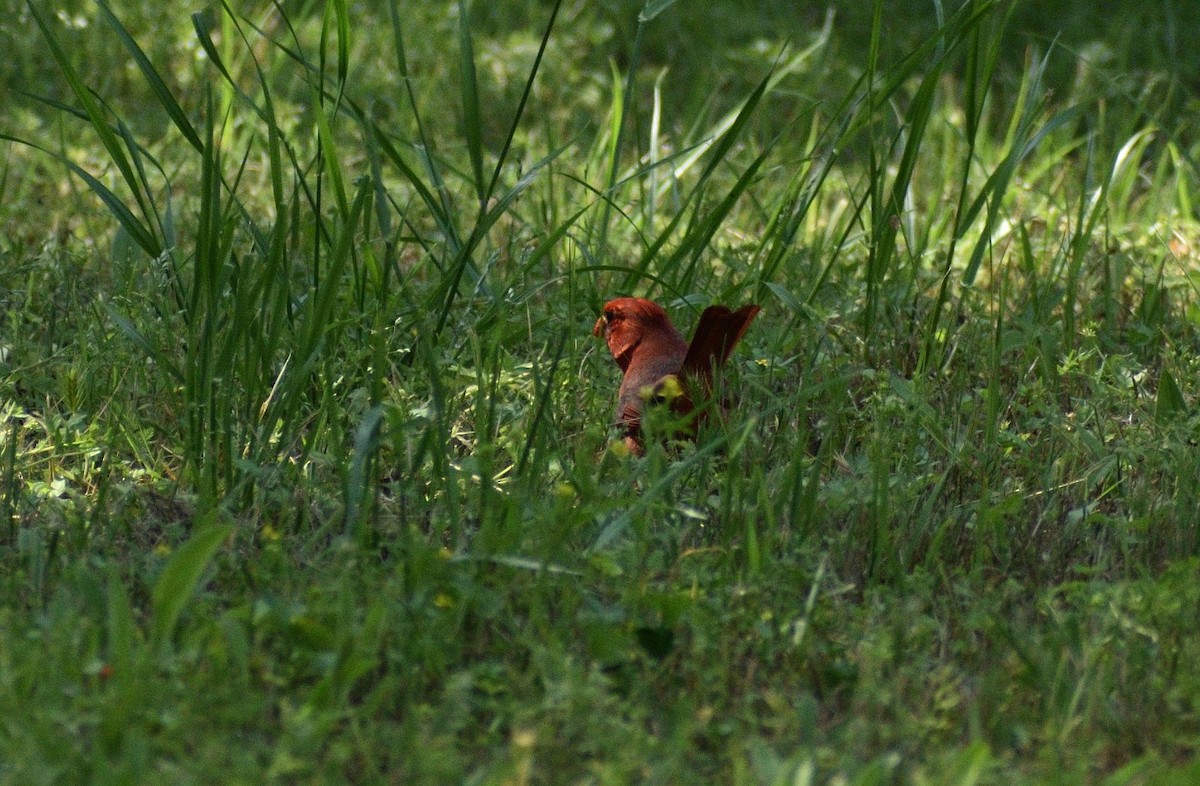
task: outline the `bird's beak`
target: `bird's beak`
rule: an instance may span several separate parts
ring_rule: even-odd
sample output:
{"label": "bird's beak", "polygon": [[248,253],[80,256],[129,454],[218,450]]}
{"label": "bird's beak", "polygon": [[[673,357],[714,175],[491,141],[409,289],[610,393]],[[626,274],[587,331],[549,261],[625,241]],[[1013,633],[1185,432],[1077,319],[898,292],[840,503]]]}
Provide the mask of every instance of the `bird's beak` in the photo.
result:
{"label": "bird's beak", "polygon": [[594,337],[601,337],[607,326],[607,321],[604,315],[602,314],[595,323],[592,333]]}

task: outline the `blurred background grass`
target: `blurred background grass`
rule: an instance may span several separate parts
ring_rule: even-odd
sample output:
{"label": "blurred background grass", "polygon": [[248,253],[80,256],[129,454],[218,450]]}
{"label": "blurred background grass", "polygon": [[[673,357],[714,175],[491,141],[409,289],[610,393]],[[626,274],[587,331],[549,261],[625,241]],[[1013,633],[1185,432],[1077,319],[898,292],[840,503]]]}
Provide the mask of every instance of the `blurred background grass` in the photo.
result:
{"label": "blurred background grass", "polygon": [[[797,89],[772,98],[780,104],[838,97],[859,73],[868,59],[872,11],[869,2],[722,2],[681,4],[645,31],[641,64],[647,85],[664,66],[672,74],[664,84],[671,118],[696,118],[698,108],[716,101],[715,112],[726,110],[750,90],[785,42],[802,43],[834,13],[833,45],[822,54],[823,79],[818,83],[797,79]],[[1200,54],[1189,38],[1200,24],[1200,7],[1181,0],[1093,2],[1048,1],[1015,3],[1001,56],[1001,81],[1018,82],[1029,49],[1062,49],[1051,61],[1046,81],[1059,100],[1066,101],[1073,91],[1095,91],[1119,102],[1132,91],[1155,89],[1172,96],[1194,94],[1200,87]],[[590,79],[606,81],[610,60],[623,69],[642,4],[634,0],[568,4],[551,46],[550,71],[568,80],[539,85],[542,112],[565,106],[562,95]],[[484,65],[482,83],[499,117],[509,117],[551,3],[500,2],[475,4],[470,11]],[[104,26],[94,2],[65,0],[47,5],[62,24],[62,41],[77,66],[87,68],[99,95],[119,94],[152,110],[156,103],[120,48],[95,28]],[[181,96],[196,95],[195,81],[204,78],[204,66],[188,14],[179,9],[115,0],[110,5]],[[0,34],[7,55],[0,65],[0,81],[9,97],[1,110],[9,122],[29,106],[13,98],[18,90],[64,100],[64,85],[22,1],[4,0],[0,8],[6,23]],[[407,4],[402,11],[408,28],[425,32],[407,43],[415,77],[425,84],[445,77],[457,23],[455,2]],[[389,27],[385,9],[355,6],[355,76],[360,89],[388,102],[396,91],[394,65],[379,38]],[[890,0],[884,18],[882,62],[886,64],[929,37],[939,24],[937,4],[928,0]],[[301,27],[320,18],[320,2],[286,2],[280,7]],[[270,4],[246,2],[236,9],[250,18],[269,17]],[[132,116],[148,134],[164,119],[149,110],[146,117]],[[438,118],[436,102],[424,109]]]}

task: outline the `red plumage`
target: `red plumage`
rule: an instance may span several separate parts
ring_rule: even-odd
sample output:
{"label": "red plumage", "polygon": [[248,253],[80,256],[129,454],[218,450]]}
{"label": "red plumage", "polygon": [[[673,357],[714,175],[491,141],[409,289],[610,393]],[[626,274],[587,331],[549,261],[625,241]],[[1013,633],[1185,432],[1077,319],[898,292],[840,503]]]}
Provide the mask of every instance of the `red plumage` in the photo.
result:
{"label": "red plumage", "polygon": [[[679,382],[682,394],[671,398],[671,409],[679,415],[687,415],[694,410],[696,401],[708,397],[711,392],[713,370],[722,366],[761,308],[757,305],[748,305],[734,311],[724,306],[711,306],[702,313],[690,344],[684,340],[660,305],[642,298],[618,298],[607,303],[593,329],[593,336],[603,336],[623,376],[618,395],[616,421],[624,430],[626,443],[637,455],[642,453],[640,426],[643,407],[648,399],[658,398],[672,376]],[[694,424],[690,424],[687,435],[694,431]]]}

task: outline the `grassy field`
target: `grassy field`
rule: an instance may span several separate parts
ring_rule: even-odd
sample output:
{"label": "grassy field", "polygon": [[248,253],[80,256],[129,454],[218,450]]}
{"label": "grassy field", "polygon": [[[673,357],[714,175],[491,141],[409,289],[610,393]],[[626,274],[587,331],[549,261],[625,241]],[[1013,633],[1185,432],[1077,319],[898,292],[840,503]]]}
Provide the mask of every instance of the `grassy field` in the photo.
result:
{"label": "grassy field", "polygon": [[[1200,112],[1200,5],[1182,2],[758,2],[240,3],[189,12],[171,4],[3,1],[0,217],[0,783],[807,784],[1191,784],[1200,782]],[[685,334],[708,303],[764,307],[724,374],[730,415],[691,443],[623,456],[609,427],[620,372],[590,330],[604,300],[629,293],[663,302]]]}

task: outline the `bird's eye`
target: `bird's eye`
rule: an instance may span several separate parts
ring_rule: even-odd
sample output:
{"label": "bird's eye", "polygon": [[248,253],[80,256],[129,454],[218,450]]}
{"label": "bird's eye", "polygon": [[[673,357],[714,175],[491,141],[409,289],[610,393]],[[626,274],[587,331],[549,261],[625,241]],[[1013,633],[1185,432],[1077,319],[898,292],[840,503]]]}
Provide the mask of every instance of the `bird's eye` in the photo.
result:
{"label": "bird's eye", "polygon": [[617,311],[610,309],[604,312],[604,317],[606,321],[610,322],[614,321],[617,317]]}

